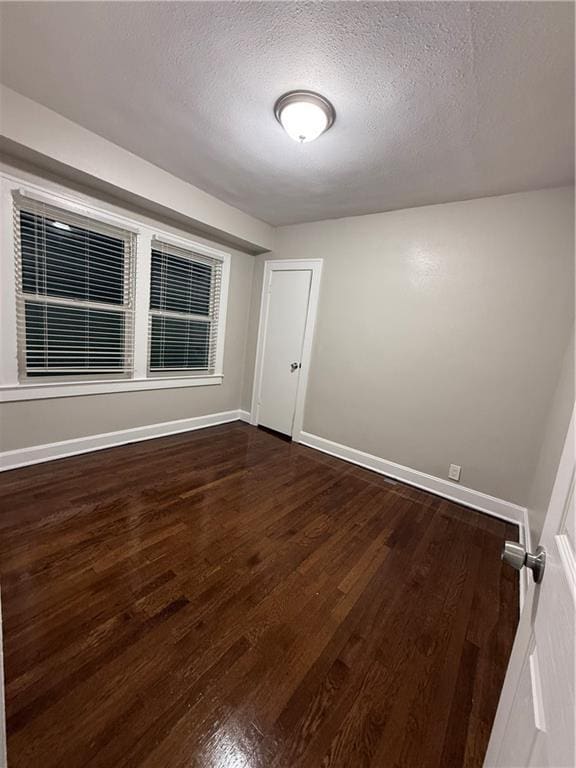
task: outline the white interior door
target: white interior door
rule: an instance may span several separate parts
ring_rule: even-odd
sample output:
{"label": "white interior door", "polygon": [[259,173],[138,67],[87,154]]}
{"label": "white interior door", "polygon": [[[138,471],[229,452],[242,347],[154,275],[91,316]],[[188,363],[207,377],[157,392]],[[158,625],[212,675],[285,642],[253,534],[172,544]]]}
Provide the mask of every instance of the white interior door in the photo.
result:
{"label": "white interior door", "polygon": [[270,274],[260,390],[258,397],[258,424],[291,436],[301,370],[301,361],[308,310],[312,271],[299,270],[273,270]]}
{"label": "white interior door", "polygon": [[485,761],[486,768],[574,768],[576,763],[575,728],[575,649],[576,603],[576,535],[574,489],[575,465],[573,414],[557,475],[540,543],[546,550],[546,564],[542,582],[527,593]]}

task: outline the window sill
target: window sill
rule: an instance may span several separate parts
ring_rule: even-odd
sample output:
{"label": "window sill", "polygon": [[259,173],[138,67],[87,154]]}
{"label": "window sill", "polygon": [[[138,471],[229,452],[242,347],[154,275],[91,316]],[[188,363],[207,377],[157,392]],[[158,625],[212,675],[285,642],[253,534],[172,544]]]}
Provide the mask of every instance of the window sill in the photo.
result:
{"label": "window sill", "polygon": [[71,382],[67,383],[55,382],[40,384],[23,384],[4,386],[0,386],[0,402],[8,402],[76,396],[102,394],[188,387],[220,385],[223,381],[223,375],[207,375],[205,376],[183,376],[155,378],[99,381]]}

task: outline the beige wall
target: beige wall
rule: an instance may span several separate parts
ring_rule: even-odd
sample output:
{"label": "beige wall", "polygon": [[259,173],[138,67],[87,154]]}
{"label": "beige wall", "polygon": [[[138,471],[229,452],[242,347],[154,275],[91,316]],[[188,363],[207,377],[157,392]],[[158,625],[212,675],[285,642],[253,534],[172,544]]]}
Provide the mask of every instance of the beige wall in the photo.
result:
{"label": "beige wall", "polygon": [[263,263],[265,258],[324,258],[325,264],[304,423],[304,430],[443,478],[451,461],[463,465],[463,485],[530,507],[533,536],[539,532],[565,427],[567,404],[573,395],[572,369],[566,351],[573,314],[573,190],[556,189],[282,228],[278,229],[275,255],[255,257],[233,249],[225,351],[224,384],[216,386],[89,396],[0,404],[0,450],[9,450],[250,406]]}
{"label": "beige wall", "polygon": [[[450,462],[462,465],[462,485],[523,505],[528,504],[531,479],[573,320],[574,253],[573,189],[563,188],[279,228],[273,258],[324,258],[324,269],[303,430],[445,479]],[[263,262],[270,255],[258,257],[254,284],[243,407],[249,408]]]}
{"label": "beige wall", "polygon": [[[254,264],[254,256],[227,248],[231,255],[230,281],[225,343],[223,384],[210,386],[59,398],[42,400],[0,403],[0,452],[69,439],[237,409],[240,405]],[[198,241],[210,242],[194,234],[176,229],[163,223],[163,230],[193,238]],[[131,218],[150,223],[150,219],[130,211]],[[104,201],[98,204],[106,208],[112,207]]]}
{"label": "beige wall", "polygon": [[548,409],[538,460],[533,474],[528,503],[528,509],[531,543],[533,549],[539,541],[566,435],[574,404],[575,365],[574,336],[572,336],[567,345],[558,382]]}

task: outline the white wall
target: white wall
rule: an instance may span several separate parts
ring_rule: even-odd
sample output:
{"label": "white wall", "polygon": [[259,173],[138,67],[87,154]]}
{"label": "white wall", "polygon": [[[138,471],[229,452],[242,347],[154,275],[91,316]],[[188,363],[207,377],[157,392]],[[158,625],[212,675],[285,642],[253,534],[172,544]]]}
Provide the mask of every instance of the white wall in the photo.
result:
{"label": "white wall", "polygon": [[[526,505],[549,409],[573,321],[573,278],[574,190],[561,188],[279,228],[273,258],[324,258],[324,269],[303,430],[444,479],[450,463],[463,465],[461,484],[505,500]],[[244,409],[249,407],[262,268],[265,256],[257,257],[250,334],[251,341],[243,399]]]}

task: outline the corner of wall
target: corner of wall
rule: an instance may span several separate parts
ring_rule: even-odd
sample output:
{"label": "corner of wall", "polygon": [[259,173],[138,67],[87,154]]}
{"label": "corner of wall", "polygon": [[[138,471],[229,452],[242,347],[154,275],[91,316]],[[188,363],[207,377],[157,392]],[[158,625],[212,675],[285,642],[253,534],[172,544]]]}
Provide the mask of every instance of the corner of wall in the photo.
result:
{"label": "corner of wall", "polygon": [[527,533],[534,547],[539,541],[547,511],[555,479],[575,400],[575,344],[574,331],[572,331],[558,375],[556,388],[552,395],[546,418],[539,454],[536,459],[528,501],[527,522],[528,526]]}

